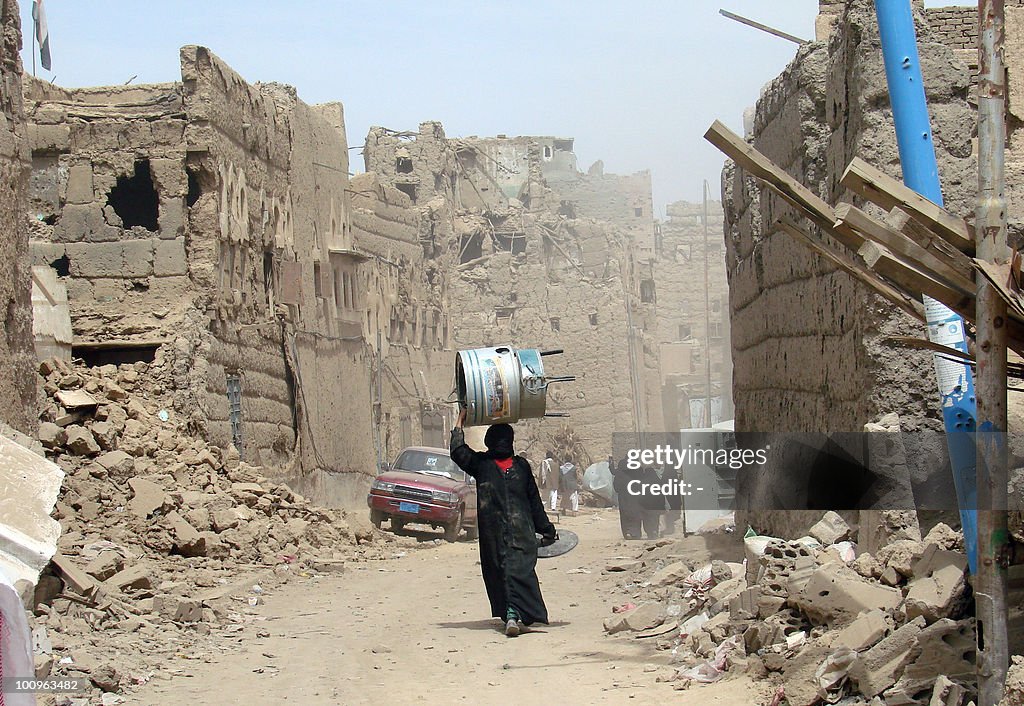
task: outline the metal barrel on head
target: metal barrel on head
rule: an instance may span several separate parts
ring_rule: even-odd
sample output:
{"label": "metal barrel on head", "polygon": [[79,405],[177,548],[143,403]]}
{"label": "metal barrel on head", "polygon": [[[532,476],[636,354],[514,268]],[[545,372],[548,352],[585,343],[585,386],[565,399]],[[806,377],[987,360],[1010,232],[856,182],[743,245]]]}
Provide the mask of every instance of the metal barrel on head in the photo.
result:
{"label": "metal barrel on head", "polygon": [[550,416],[568,416],[567,413],[547,413],[547,391],[551,383],[574,381],[575,376],[549,376],[545,374],[542,357],[563,353],[562,349],[547,350],[529,349],[515,349],[511,345],[458,351],[455,363],[455,382],[459,404],[466,412],[465,427],[514,422],[523,419]]}

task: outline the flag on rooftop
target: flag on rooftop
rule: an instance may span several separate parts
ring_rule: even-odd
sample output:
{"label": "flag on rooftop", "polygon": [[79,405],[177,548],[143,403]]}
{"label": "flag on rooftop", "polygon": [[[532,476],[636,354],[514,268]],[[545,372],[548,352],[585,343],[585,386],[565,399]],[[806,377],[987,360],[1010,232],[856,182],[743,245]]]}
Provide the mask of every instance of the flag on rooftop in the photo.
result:
{"label": "flag on rooftop", "polygon": [[43,3],[43,0],[33,0],[32,15],[35,27],[35,36],[39,46],[40,58],[41,65],[45,69],[50,70],[51,66],[51,62],[48,31]]}

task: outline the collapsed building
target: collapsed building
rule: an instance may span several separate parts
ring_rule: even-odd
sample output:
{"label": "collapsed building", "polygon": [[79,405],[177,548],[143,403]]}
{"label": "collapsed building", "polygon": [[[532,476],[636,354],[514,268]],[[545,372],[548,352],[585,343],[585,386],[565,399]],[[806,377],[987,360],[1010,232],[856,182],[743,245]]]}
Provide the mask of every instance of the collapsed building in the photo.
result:
{"label": "collapsed building", "polygon": [[306,106],[291,88],[275,84],[248,84],[206,48],[190,46],[181,50],[182,81],[176,83],[69,90],[26,78],[32,170],[29,194],[33,263],[51,268],[66,283],[74,336],[70,353],[92,365],[151,361],[159,347],[173,369],[175,421],[223,449],[235,445],[244,461],[290,472],[298,487],[323,501],[351,502],[365,490],[361,478],[401,444],[440,440],[451,359],[443,272],[426,267],[418,240],[419,214],[401,191],[368,178],[350,182],[342,104]]}
{"label": "collapsed building", "polygon": [[30,296],[30,270],[28,266],[28,229],[24,213],[30,161],[27,126],[25,120],[21,80],[22,66],[19,52],[21,41],[19,7],[15,0],[4,0],[0,6],[0,27],[3,31],[0,47],[0,105],[2,120],[0,127],[0,179],[5,186],[0,195],[0,309],[3,313],[3,334],[0,338],[0,368],[7,371],[0,382],[0,421],[24,433],[34,431],[36,414],[35,355],[33,348],[32,311]]}
{"label": "collapsed building", "polygon": [[549,408],[572,415],[567,425],[556,431],[553,422],[520,424],[518,445],[527,456],[539,457],[558,433],[572,433],[592,460],[601,460],[611,449],[611,433],[661,428],[663,421],[656,332],[655,229],[649,172],[625,176],[605,174],[599,161],[585,173],[578,170],[572,139],[551,137],[447,138],[439,122],[424,122],[416,133],[371,128],[364,150],[366,169],[408,195],[422,210],[420,237],[424,247],[452,269],[448,282],[455,348],[464,349],[511,343],[521,346],[564,350],[566,355],[551,364],[577,377],[577,383],[549,390]]}

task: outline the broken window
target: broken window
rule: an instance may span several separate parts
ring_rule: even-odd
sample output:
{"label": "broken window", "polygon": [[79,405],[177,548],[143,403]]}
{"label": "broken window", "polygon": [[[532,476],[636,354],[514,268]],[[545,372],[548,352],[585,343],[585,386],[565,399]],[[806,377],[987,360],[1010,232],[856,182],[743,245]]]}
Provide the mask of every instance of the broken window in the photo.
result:
{"label": "broken window", "polygon": [[121,220],[125,229],[139,226],[154,232],[158,230],[159,198],[153,182],[149,159],[145,159],[134,162],[134,172],[132,176],[123,175],[118,177],[115,185],[109,192],[107,202]]}
{"label": "broken window", "polygon": [[515,309],[512,307],[498,307],[495,311],[496,321],[497,325],[501,326],[504,325],[510,325]]}
{"label": "broken window", "polygon": [[415,184],[409,183],[398,183],[395,187],[404,193],[409,196],[413,204],[417,203],[416,202],[416,188]]}
{"label": "broken window", "polygon": [[483,237],[481,233],[475,233],[468,235],[462,235],[460,245],[460,263],[466,263],[482,257],[482,251]]}
{"label": "broken window", "polygon": [[70,275],[70,260],[66,253],[59,258],[51,262],[50,265],[56,272],[59,277],[66,277]]}
{"label": "broken window", "polygon": [[396,172],[405,174],[413,172],[413,163],[410,158],[400,156],[396,158]]}
{"label": "broken window", "polygon": [[722,336],[722,327],[721,322],[715,321],[710,323],[709,328],[709,336],[713,339],[720,339]]}
{"label": "broken window", "polygon": [[128,341],[124,342],[111,341],[72,346],[72,358],[80,359],[89,367],[97,367],[110,364],[116,365],[129,364],[139,362],[150,363],[154,361],[158,345],[149,343],[137,344]]}
{"label": "broken window", "polygon": [[495,232],[494,236],[497,249],[511,252],[514,254],[520,254],[526,251],[526,238],[525,233],[509,232]]}
{"label": "broken window", "polygon": [[557,317],[552,317],[550,320],[551,331],[556,332],[560,332],[560,319]]}
{"label": "broken window", "polygon": [[635,207],[634,209],[634,213],[636,217],[641,217],[643,214],[643,208],[641,207]]}
{"label": "broken window", "polygon": [[267,306],[269,310],[273,310],[275,306],[274,293],[275,280],[274,273],[274,254],[269,251],[264,251],[263,264],[264,287]]}
{"label": "broken window", "polygon": [[655,281],[651,279],[646,279],[640,281],[640,298],[643,303],[654,303],[656,299]]}
{"label": "broken window", "polygon": [[322,275],[320,262],[314,262],[313,270],[314,286],[314,293],[316,298],[323,298]]}
{"label": "broken window", "polygon": [[692,334],[691,324],[679,324],[678,329],[678,339],[682,340],[689,338]]}
{"label": "broken window", "polygon": [[197,170],[193,169],[187,169],[187,195],[186,200],[188,208],[194,206],[198,201],[202,194],[202,188],[200,184],[199,176]]}
{"label": "broken window", "polygon": [[546,160],[552,160],[552,147],[547,145],[543,146],[543,158]]}
{"label": "broken window", "polygon": [[598,315],[595,311],[595,313],[591,313],[589,316],[589,321],[591,326],[597,326],[598,324]]}

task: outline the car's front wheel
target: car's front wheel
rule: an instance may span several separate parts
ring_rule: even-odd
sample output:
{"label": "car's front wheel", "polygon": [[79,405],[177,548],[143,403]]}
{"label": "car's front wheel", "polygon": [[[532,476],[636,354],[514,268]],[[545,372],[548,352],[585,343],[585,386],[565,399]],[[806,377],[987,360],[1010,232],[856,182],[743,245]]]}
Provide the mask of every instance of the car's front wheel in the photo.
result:
{"label": "car's front wheel", "polygon": [[466,539],[470,541],[476,540],[479,535],[479,529],[476,525],[471,527],[466,527]]}
{"label": "car's front wheel", "polygon": [[377,529],[381,529],[381,525],[385,518],[385,516],[383,512],[379,510],[370,510],[370,521]]}
{"label": "car's front wheel", "polygon": [[444,539],[448,542],[456,542],[462,527],[463,515],[463,510],[460,508],[458,515],[452,522],[444,526]]}

